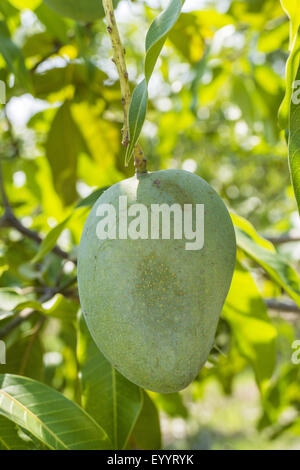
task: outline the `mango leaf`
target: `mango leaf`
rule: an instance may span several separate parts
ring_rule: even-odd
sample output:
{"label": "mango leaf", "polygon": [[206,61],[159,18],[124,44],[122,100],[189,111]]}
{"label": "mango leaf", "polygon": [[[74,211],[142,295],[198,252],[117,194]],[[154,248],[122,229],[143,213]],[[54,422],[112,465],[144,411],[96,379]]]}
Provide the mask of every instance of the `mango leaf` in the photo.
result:
{"label": "mango leaf", "polygon": [[139,416],[129,440],[127,447],[127,449],[156,450],[161,449],[162,445],[160,425],[158,410],[146,391],[143,391],[143,405],[142,410]]}
{"label": "mango leaf", "polygon": [[23,55],[21,49],[11,40],[10,33],[6,24],[4,21],[0,21],[0,53],[3,57],[7,64],[8,69],[14,74],[18,83],[23,89],[27,90],[31,90],[31,85],[30,76],[25,64]]}
{"label": "mango leaf", "polygon": [[31,57],[40,56],[38,57],[48,56],[52,52],[54,48],[55,42],[52,35],[46,31],[42,32],[39,32],[31,35],[26,38],[23,46],[22,50],[24,57]]}
{"label": "mango leaf", "polygon": [[79,129],[72,116],[70,106],[70,104],[67,100],[58,110],[53,121],[47,138],[46,147],[46,155],[51,168],[53,182],[57,193],[62,199],[67,206],[77,199],[76,183],[77,175],[77,158],[81,152],[87,152],[86,144],[81,134]]}
{"label": "mango leaf", "polygon": [[128,166],[128,164],[132,155],[133,149],[137,141],[142,129],[145,120],[147,108],[148,94],[147,83],[145,79],[134,89],[132,96],[128,115],[129,133],[130,140],[126,151],[125,160],[125,166]]}
{"label": "mango leaf", "polygon": [[15,309],[18,305],[24,302],[28,301],[28,297],[24,296],[19,293],[21,292],[16,289],[3,287],[4,288],[0,288],[0,314],[4,311],[11,311]]}
{"label": "mango leaf", "polygon": [[126,445],[129,437],[135,424],[143,404],[141,389],[137,386],[130,382],[114,369],[99,350],[95,344],[87,328],[83,315],[80,315],[77,354],[80,370],[82,397],[82,405],[87,412],[98,422],[104,426],[112,442],[115,449],[123,449]]}
{"label": "mango leaf", "polygon": [[154,69],[156,62],[167,38],[169,32],[176,22],[180,15],[183,1],[181,0],[170,0],[169,7],[154,20],[149,29],[146,36],[146,53],[144,70],[145,76],[144,80],[136,87],[133,93],[128,114],[129,128],[129,138],[130,142],[126,151],[125,160],[126,166],[132,155],[133,149],[138,140],[140,134],[145,120],[147,108],[148,96],[148,84]]}
{"label": "mango leaf", "polygon": [[170,416],[173,417],[179,416],[183,418],[187,418],[188,414],[188,408],[184,405],[181,393],[170,393],[166,394],[150,393],[150,395],[157,407],[163,411]]}
{"label": "mango leaf", "polygon": [[46,445],[49,449],[60,450],[96,450],[111,449],[111,443],[106,433],[101,426],[94,421],[84,410],[55,390],[41,383],[31,379],[8,374],[0,374],[0,414],[22,427]]}
{"label": "mango leaf", "polygon": [[0,416],[0,450],[30,450],[32,447],[31,443],[26,441],[19,436],[18,432],[18,428],[16,424],[10,421],[6,418],[4,416]]}
{"label": "mango leaf", "polygon": [[45,26],[47,31],[50,33],[57,39],[63,43],[68,43],[68,24],[66,20],[49,8],[42,2],[36,9],[34,13],[38,18],[41,23]]}
{"label": "mango leaf", "polygon": [[282,129],[288,128],[289,113],[293,89],[293,85],[299,65],[300,59],[300,36],[299,32],[300,20],[300,3],[296,0],[281,0],[282,7],[290,18],[290,54],[286,66],[286,91],[285,96],[279,110],[279,124]]}
{"label": "mango leaf", "polygon": [[106,74],[93,64],[87,61],[87,62],[83,64],[81,63],[71,62],[62,67],[53,67],[40,73],[36,73],[32,75],[33,85],[36,97],[43,99],[47,99],[52,93],[58,92],[69,85],[74,85],[77,91],[79,90],[86,92],[87,88],[93,92],[99,94],[103,81],[107,78]]}
{"label": "mango leaf", "polygon": [[272,244],[258,235],[252,225],[241,218],[232,214],[232,218],[234,223],[237,242],[238,247],[246,254],[262,267],[271,278],[274,281],[285,290],[288,295],[300,306],[300,280],[298,275],[294,268],[289,264],[283,256],[276,252]]}
{"label": "mango leaf", "polygon": [[58,293],[50,300],[42,304],[36,300],[32,300],[20,303],[15,307],[15,311],[23,310],[26,308],[30,308],[35,310],[45,315],[50,317],[57,318],[64,321],[72,321],[76,319],[76,315],[78,311],[78,303],[65,297],[62,294]]}
{"label": "mango leaf", "polygon": [[[240,264],[237,264],[228,296],[223,309],[223,317],[227,320],[231,327],[239,350],[242,356],[248,360],[253,368],[258,385],[263,389],[268,380],[271,378],[276,362],[276,339],[277,333],[275,328],[270,322],[267,313],[265,304],[250,273],[243,268]],[[243,291],[243,295],[239,294]]]}
{"label": "mango leaf", "polygon": [[[300,211],[300,100],[295,96],[291,101],[290,109],[289,130],[289,165],[295,196],[297,201],[299,213]],[[296,77],[296,83],[300,83],[300,66],[299,66]],[[299,8],[300,10],[300,3]]]}
{"label": "mango leaf", "polygon": [[94,204],[98,199],[109,187],[108,185],[107,187],[96,189],[98,190],[93,191],[90,195],[85,198],[82,199],[77,203],[76,208],[89,207],[93,206]]}
{"label": "mango leaf", "polygon": [[33,333],[23,337],[18,338],[7,350],[6,359],[6,364],[1,367],[1,372],[25,376],[29,377],[36,380],[43,380],[44,367],[43,358],[44,351],[43,346],[37,333],[33,332]]}
{"label": "mango leaf", "polygon": [[37,253],[32,260],[32,263],[37,263],[53,249],[59,237],[69,221],[71,216],[68,216],[67,218],[50,230],[40,245]]}
{"label": "mango leaf", "polygon": [[[87,22],[94,21],[100,18],[104,18],[104,11],[101,0],[76,0],[76,7],[74,7],[74,0],[44,0],[45,4],[51,8],[52,10],[61,15],[75,20],[81,22]],[[114,8],[116,8],[120,0],[113,0],[113,4]]]}
{"label": "mango leaf", "polygon": [[282,7],[290,19],[290,46],[292,46],[293,41],[300,25],[300,5],[298,1],[299,0],[280,0],[281,2]]}

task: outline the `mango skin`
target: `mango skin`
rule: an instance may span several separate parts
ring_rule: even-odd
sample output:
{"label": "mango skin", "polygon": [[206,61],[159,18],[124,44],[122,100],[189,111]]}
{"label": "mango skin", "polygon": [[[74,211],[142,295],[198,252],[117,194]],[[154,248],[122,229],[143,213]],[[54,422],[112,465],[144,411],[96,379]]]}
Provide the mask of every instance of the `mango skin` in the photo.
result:
{"label": "mango skin", "polygon": [[[104,12],[101,0],[44,0],[44,3],[50,8],[57,13],[65,17],[73,19],[77,21],[85,22],[94,21],[100,18],[104,18]],[[116,7],[120,0],[114,0],[114,7]]]}
{"label": "mango skin", "polygon": [[[78,269],[78,280],[81,305],[92,337],[104,355],[118,371],[131,381],[146,389],[162,393],[171,393],[183,389],[195,378],[207,359],[213,343],[218,320],[230,286],[235,265],[236,245],[234,230],[229,214],[224,204],[213,188],[197,175],[181,170],[165,170],[131,178],[116,184],[103,193],[93,207],[85,224],[79,248]],[[110,203],[117,209],[120,195],[127,195],[128,205],[141,202],[148,207],[156,203],[205,204],[205,241],[201,251],[185,251],[185,240],[130,240],[99,240],[96,235],[96,226],[100,219],[95,215],[99,204]]]}

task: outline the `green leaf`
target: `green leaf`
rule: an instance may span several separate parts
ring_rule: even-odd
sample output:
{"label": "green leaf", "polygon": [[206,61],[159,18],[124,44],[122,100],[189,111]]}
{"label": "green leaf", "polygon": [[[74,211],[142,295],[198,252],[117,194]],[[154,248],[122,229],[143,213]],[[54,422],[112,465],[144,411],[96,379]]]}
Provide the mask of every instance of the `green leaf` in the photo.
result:
{"label": "green leaf", "polygon": [[229,322],[239,350],[242,356],[248,360],[253,368],[258,385],[263,389],[264,386],[271,377],[275,367],[276,361],[276,338],[277,334],[276,329],[270,322],[267,313],[265,304],[250,273],[243,268],[240,264],[237,264],[230,290],[223,309],[223,317]]}
{"label": "green leaf", "polygon": [[291,99],[293,91],[293,83],[295,79],[299,65],[300,59],[300,36],[299,32],[300,20],[300,3],[296,0],[281,0],[282,7],[290,18],[290,55],[287,62],[286,69],[286,91],[285,96],[279,110],[279,123],[281,128],[284,129],[288,127],[289,114],[290,110]]}
{"label": "green leaf", "polygon": [[11,311],[15,309],[18,305],[29,300],[26,296],[19,294],[21,293],[17,290],[18,289],[2,287],[4,288],[0,288],[0,313],[4,311]]}
{"label": "green leaf", "polygon": [[147,83],[145,79],[134,89],[133,92],[128,115],[129,133],[130,139],[129,144],[126,151],[125,160],[125,165],[128,166],[134,147],[137,141],[142,129],[145,120],[147,108],[148,94]]}
{"label": "green leaf", "polygon": [[90,195],[83,199],[82,199],[77,203],[76,208],[89,207],[93,206],[94,204],[98,199],[109,187],[110,186],[105,186],[107,187],[96,189],[98,190],[93,191]]}
{"label": "green leaf", "polygon": [[79,324],[77,355],[80,368],[82,399],[82,404],[85,410],[98,422],[104,426],[112,442],[115,449],[123,449],[126,445],[130,434],[134,426],[142,407],[142,394],[140,388],[134,384],[130,382],[114,369],[99,350],[95,344],[87,328],[83,315],[80,315]]}
{"label": "green leaf", "polygon": [[171,0],[169,5],[167,9],[163,12],[154,20],[149,29],[146,36],[146,47],[145,70],[145,77],[148,84],[155,66],[157,60],[165,42],[167,38],[168,33],[174,25],[179,17],[181,12],[182,4],[182,0]]}
{"label": "green leaf", "polygon": [[251,258],[260,265],[273,280],[286,291],[286,292],[300,307],[300,280],[298,275],[294,268],[291,266],[281,254],[277,253],[272,244],[260,237],[250,223],[235,215],[231,214],[235,227],[237,243],[238,247]]}
{"label": "green leaf", "polygon": [[54,37],[61,41],[63,43],[68,43],[68,24],[66,20],[46,6],[43,2],[35,11],[35,14],[43,25],[45,26],[48,32],[54,35]]}
{"label": "green leaf", "polygon": [[[87,22],[94,21],[100,18],[104,18],[104,11],[101,0],[44,0],[45,4],[47,5],[57,13],[63,16],[82,22]],[[113,5],[115,9],[120,0],[113,0]]]}
{"label": "green leaf", "polygon": [[295,80],[300,61],[300,35],[298,30],[298,32],[294,39],[293,43],[292,50],[288,59],[286,67],[286,91],[285,96],[279,110],[279,123],[281,128],[284,129],[288,127],[289,114],[290,106],[292,95],[294,89],[293,84]]}
{"label": "green leaf", "polygon": [[36,380],[43,380],[44,367],[43,358],[44,350],[38,334],[34,331],[32,334],[28,334],[24,337],[20,337],[7,349],[6,360],[6,364],[1,368],[1,372],[25,376],[29,377]]}
{"label": "green leaf", "polygon": [[286,13],[290,19],[290,45],[292,45],[294,39],[300,25],[300,5],[298,0],[280,0],[283,8]]}
{"label": "green leaf", "polygon": [[18,433],[19,431],[17,425],[9,420],[3,416],[0,416],[0,450],[30,450],[32,447],[31,443],[26,441],[20,437]]}
{"label": "green leaf", "polygon": [[161,437],[160,422],[158,411],[155,405],[151,399],[146,391],[143,391],[143,407],[141,412],[136,423],[132,433],[128,444],[127,449],[156,450],[161,449],[162,445]]}
{"label": "green leaf", "polygon": [[[53,67],[40,73],[36,73],[32,75],[33,85],[36,97],[43,99],[48,98],[50,94],[59,92],[64,88],[70,85],[74,85],[77,91],[81,91],[85,94],[87,89],[98,94],[102,84],[107,77],[105,73],[101,71],[98,67],[87,61],[85,64],[73,62],[67,64],[63,67]],[[45,43],[45,48],[47,47]]]}
{"label": "green leaf", "polygon": [[166,394],[150,393],[151,398],[153,399],[158,408],[162,410],[167,414],[172,417],[178,416],[183,418],[187,418],[188,414],[188,410],[183,402],[182,395],[179,393],[170,393]]}
{"label": "green leaf", "polygon": [[[300,100],[296,96],[292,98],[290,106],[289,133],[289,165],[295,196],[297,201],[299,213],[300,211]],[[299,66],[296,77],[296,84],[298,80],[298,89],[300,82],[300,66]],[[300,43],[300,35],[299,37],[299,45]]]}
{"label": "green leaf", "polygon": [[46,147],[46,155],[51,168],[53,182],[56,191],[62,199],[66,206],[77,200],[76,182],[77,176],[77,159],[80,153],[87,151],[85,142],[81,134],[79,129],[72,116],[70,106],[70,104],[67,100],[58,110],[53,121],[47,138]]}
{"label": "green leaf", "polygon": [[17,8],[21,10],[26,9],[34,10],[36,8],[41,4],[42,0],[9,0],[12,5]]}
{"label": "green leaf", "polygon": [[19,303],[15,308],[15,312],[16,311],[24,310],[26,308],[30,308],[35,310],[45,315],[50,317],[57,318],[64,321],[72,321],[76,319],[76,315],[78,311],[78,303],[65,297],[62,294],[58,293],[50,300],[42,304],[36,300],[31,300]]}
{"label": "green leaf", "polygon": [[33,57],[37,56],[41,57],[46,56],[52,52],[54,48],[55,41],[52,35],[46,31],[40,32],[33,34],[25,39],[25,41],[22,50],[24,57]]}
{"label": "green leaf", "polygon": [[111,444],[107,435],[103,429],[86,412],[73,402],[64,397],[62,394],[39,382],[30,379],[8,374],[4,375],[0,374],[0,414],[4,416],[25,429],[51,449],[58,450],[96,450],[111,449]]}
{"label": "green leaf", "polygon": [[32,263],[37,263],[53,249],[59,237],[69,221],[71,216],[68,216],[67,218],[50,230],[40,245],[37,253],[32,260]]}
{"label": "green leaf", "polygon": [[133,149],[139,138],[146,116],[148,96],[148,84],[154,69],[156,62],[167,38],[169,32],[176,22],[181,12],[182,4],[182,0],[170,0],[169,7],[154,20],[149,29],[146,36],[146,53],[144,70],[145,78],[135,89],[133,93],[130,105],[128,117],[129,123],[129,135],[130,143],[127,148],[126,152],[125,161],[127,165],[132,155]]}
{"label": "green leaf", "polygon": [[30,76],[25,64],[23,55],[21,49],[11,40],[10,33],[6,24],[4,21],[0,21],[0,53],[3,57],[7,64],[8,68],[15,76],[18,83],[23,89],[27,90],[31,90],[31,85]]}

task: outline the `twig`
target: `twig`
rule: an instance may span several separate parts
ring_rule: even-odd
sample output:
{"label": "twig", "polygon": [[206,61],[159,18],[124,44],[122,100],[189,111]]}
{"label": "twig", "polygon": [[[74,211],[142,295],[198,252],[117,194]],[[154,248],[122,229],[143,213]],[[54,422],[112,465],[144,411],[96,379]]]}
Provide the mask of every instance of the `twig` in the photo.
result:
{"label": "twig", "polygon": [[[107,24],[107,30],[110,36],[113,49],[113,61],[116,65],[119,77],[124,115],[124,122],[122,130],[122,143],[126,148],[129,143],[129,128],[128,115],[131,95],[125,58],[125,49],[122,44],[114,13],[113,0],[102,0],[103,6],[105,12]],[[134,148],[134,162],[137,173],[143,173],[147,172],[147,162],[142,149],[138,143]]]}
{"label": "twig", "polygon": [[7,196],[4,185],[4,182],[2,169],[2,165],[0,163],[0,188],[2,203],[5,210],[6,211],[10,209],[10,208]]}
{"label": "twig", "polygon": [[272,310],[289,313],[293,313],[300,314],[300,310],[296,304],[294,302],[290,301],[279,301],[275,299],[269,298],[264,300],[268,308]]}
{"label": "twig", "polygon": [[[22,311],[0,330],[0,339],[5,337],[14,329],[38,311],[31,308],[27,308]],[[55,288],[48,288],[44,295],[39,299],[39,302],[42,303],[52,299],[55,295],[59,293],[63,293],[66,289],[72,285],[78,280],[75,276],[69,280],[62,286]]]}
{"label": "twig", "polygon": [[[26,237],[34,241],[39,244],[42,244],[42,239],[37,232],[31,230],[25,227],[17,218],[12,211],[5,189],[2,168],[1,161],[0,163],[0,191],[2,202],[4,209],[4,213],[0,220],[0,229],[4,227],[8,227],[16,229],[20,233]],[[67,252],[64,251],[57,246],[55,246],[51,251],[63,259],[68,260],[76,264],[76,261],[72,260]]]}
{"label": "twig", "polygon": [[299,242],[300,240],[300,235],[292,236],[294,235],[283,235],[285,236],[271,237],[266,237],[266,239],[275,245],[278,245],[293,242]]}

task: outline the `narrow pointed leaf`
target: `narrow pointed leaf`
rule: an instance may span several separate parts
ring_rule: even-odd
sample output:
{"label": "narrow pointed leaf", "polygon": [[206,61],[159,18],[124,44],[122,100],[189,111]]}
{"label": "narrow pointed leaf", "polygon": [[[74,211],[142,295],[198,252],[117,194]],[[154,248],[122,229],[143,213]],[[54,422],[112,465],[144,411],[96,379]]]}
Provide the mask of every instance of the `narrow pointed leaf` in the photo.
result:
{"label": "narrow pointed leaf", "polygon": [[105,186],[107,187],[100,188],[94,191],[88,196],[85,198],[80,200],[75,207],[76,209],[84,207],[90,207],[94,205],[94,204],[97,200],[109,187],[110,186]]}
{"label": "narrow pointed leaf", "polygon": [[59,224],[57,225],[52,229],[50,231],[43,240],[36,255],[35,256],[32,260],[32,263],[35,263],[39,261],[51,251],[54,247],[55,246],[58,239],[62,232],[65,228],[70,218],[70,216],[65,219]]}
{"label": "narrow pointed leaf", "polygon": [[234,223],[237,242],[238,247],[246,254],[261,266],[274,281],[285,290],[288,295],[300,306],[300,280],[299,276],[295,270],[286,260],[283,256],[276,252],[273,246],[268,241],[263,239],[256,233],[254,228],[249,222],[243,223],[243,219],[237,216],[232,214],[232,218]]}
{"label": "narrow pointed leaf", "polygon": [[148,84],[161,51],[167,38],[169,32],[176,22],[180,15],[182,6],[182,0],[170,0],[169,7],[154,20],[149,29],[146,38],[146,52],[144,72],[145,78],[135,89],[132,96],[128,117],[129,121],[129,135],[130,143],[127,148],[125,159],[127,165],[132,155],[133,149],[139,138],[146,116],[148,96]]}
{"label": "narrow pointed leaf", "polygon": [[148,92],[146,80],[144,79],[135,89],[133,93],[130,105],[128,117],[130,141],[126,151],[125,162],[126,167],[129,162],[135,145],[141,132],[146,116],[148,96]]}

